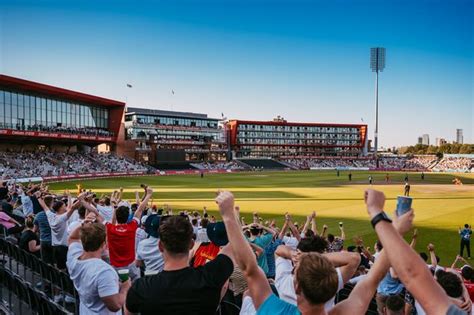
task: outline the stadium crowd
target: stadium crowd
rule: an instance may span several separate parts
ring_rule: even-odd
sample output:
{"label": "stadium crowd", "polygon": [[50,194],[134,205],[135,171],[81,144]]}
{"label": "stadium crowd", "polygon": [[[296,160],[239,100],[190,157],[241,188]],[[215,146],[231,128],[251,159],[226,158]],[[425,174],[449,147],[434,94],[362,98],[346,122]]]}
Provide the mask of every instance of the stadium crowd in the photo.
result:
{"label": "stadium crowd", "polygon": [[460,171],[466,171],[472,168],[472,159],[468,158],[446,157],[444,157],[434,168],[435,170],[442,171],[447,171],[451,170]]}
{"label": "stadium crowd", "polygon": [[242,170],[245,168],[244,167],[235,161],[223,162],[215,161],[217,162],[213,162],[193,163],[193,165],[197,168],[203,170]]}
{"label": "stadium crowd", "polygon": [[[154,191],[143,184],[141,193],[137,191],[133,202],[122,200],[123,190],[119,189],[109,196],[81,190],[75,198],[67,191],[62,194],[52,194],[44,184],[20,184],[3,181],[0,185],[0,223],[9,239],[18,243],[21,248],[68,272],[80,299],[79,314],[120,314],[122,309],[128,314],[361,314],[371,311],[381,314],[466,314],[471,312],[474,284],[473,268],[459,255],[450,267],[441,267],[432,243],[425,252],[418,253],[414,251],[418,233],[413,227],[414,210],[389,219],[384,212],[385,195],[381,192],[367,189],[364,196],[368,217],[378,237],[373,251],[358,237],[351,242],[345,238],[344,224],[340,223],[338,233],[330,233],[327,226],[319,226],[316,212],[309,213],[303,226],[296,225],[289,213],[285,214],[282,227],[272,221],[266,221],[255,212],[250,222],[245,222],[231,192],[219,190],[216,200],[222,220],[218,221],[205,210],[174,213],[171,208],[158,209],[150,203]],[[458,232],[465,245],[469,245],[472,229],[467,225]],[[402,237],[408,234],[412,236],[410,245]],[[56,296],[55,301],[68,297]]]}
{"label": "stadium crowd", "polygon": [[53,132],[71,134],[83,135],[92,136],[98,136],[109,137],[113,136],[113,133],[105,129],[89,127],[73,127],[53,126],[49,126],[39,125],[33,124],[35,125],[25,127],[20,125],[16,125],[16,129],[21,130],[34,131],[49,132]]}
{"label": "stadium crowd", "polygon": [[147,171],[148,168],[139,163],[113,154],[103,153],[68,153],[36,152],[0,152],[0,172],[9,178],[27,178],[39,176],[55,176],[69,174],[97,173],[104,172]]}

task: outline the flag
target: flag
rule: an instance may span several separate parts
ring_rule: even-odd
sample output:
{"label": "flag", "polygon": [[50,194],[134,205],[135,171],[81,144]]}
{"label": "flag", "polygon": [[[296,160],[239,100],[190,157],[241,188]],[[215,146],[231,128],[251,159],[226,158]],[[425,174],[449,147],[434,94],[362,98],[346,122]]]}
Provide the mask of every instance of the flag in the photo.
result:
{"label": "flag", "polygon": [[132,85],[131,84],[127,84],[125,85],[129,88],[132,88]]}
{"label": "flag", "polygon": [[221,117],[224,117],[224,113],[221,113]]}
{"label": "flag", "polygon": [[171,90],[171,92],[174,96],[175,93],[174,90]]}

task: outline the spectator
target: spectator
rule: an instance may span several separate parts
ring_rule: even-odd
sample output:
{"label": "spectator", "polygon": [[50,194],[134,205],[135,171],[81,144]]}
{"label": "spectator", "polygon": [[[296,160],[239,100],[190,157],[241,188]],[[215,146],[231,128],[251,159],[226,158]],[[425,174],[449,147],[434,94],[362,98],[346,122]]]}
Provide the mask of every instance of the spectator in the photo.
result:
{"label": "spectator", "polygon": [[67,205],[60,201],[53,202],[52,211],[50,208],[53,198],[52,196],[47,196],[39,201],[47,217],[48,222],[51,228],[53,255],[57,268],[64,270],[66,269],[67,250],[67,221],[71,216],[74,210],[70,194],[68,196],[68,200]]}
{"label": "spectator", "polygon": [[162,272],[164,264],[163,257],[158,247],[159,237],[159,231],[160,217],[155,214],[148,216],[145,222],[145,230],[149,237],[143,240],[138,243],[136,255],[136,265],[139,267],[144,267],[145,273],[146,274]]}
{"label": "spectator", "polygon": [[121,310],[124,304],[127,292],[131,285],[130,280],[120,283],[116,271],[109,265],[101,259],[102,253],[105,249],[106,232],[104,226],[100,223],[92,223],[92,220],[86,219],[82,225],[77,227],[71,234],[69,238],[69,248],[67,258],[67,266],[70,276],[79,295],[80,301],[79,314],[121,314]]}
{"label": "spectator", "polygon": [[164,258],[164,270],[156,275],[136,280],[127,294],[126,308],[129,313],[154,314],[159,310],[160,314],[214,314],[220,301],[221,291],[233,270],[233,263],[229,255],[230,250],[229,246],[225,246],[216,258],[203,266],[196,268],[189,267],[189,251],[193,246],[193,231],[192,226],[186,217],[180,216],[171,216],[164,218],[159,229],[159,248]]}
{"label": "spectator", "polygon": [[133,281],[141,276],[138,268],[135,263],[136,254],[135,243],[136,232],[140,223],[140,219],[143,211],[147,205],[154,191],[148,186],[146,195],[130,222],[128,222],[130,212],[130,208],[126,205],[122,205],[116,208],[111,223],[107,222],[105,224],[107,232],[107,241],[110,257],[110,263],[117,271],[123,269],[128,269],[132,280]]}
{"label": "spectator", "polygon": [[25,229],[22,233],[19,242],[19,247],[24,250],[35,255],[39,256],[40,251],[41,247],[38,236],[37,235],[34,231],[34,218],[30,216],[26,218],[25,223]]}
{"label": "spectator", "polygon": [[342,250],[344,245],[345,237],[345,233],[344,228],[342,224],[340,224],[339,228],[341,233],[340,237],[335,236],[332,234],[328,234],[327,241],[328,239],[328,252],[337,252]]}
{"label": "spectator", "polygon": [[468,259],[472,258],[471,257],[470,250],[470,239],[472,234],[472,230],[470,226],[467,224],[465,224],[463,229],[459,228],[459,233],[461,238],[460,243],[460,256],[463,257],[464,249],[465,247],[468,255]]}
{"label": "spectator", "polygon": [[[42,260],[46,263],[50,264],[54,264],[54,258],[52,244],[52,239],[51,230],[46,213],[46,211],[42,211],[35,215],[34,219],[35,231],[39,231],[40,245],[41,245],[40,252]],[[51,205],[53,200],[51,196],[45,196],[44,201],[48,207],[52,206]],[[36,194],[39,195],[39,192]]]}

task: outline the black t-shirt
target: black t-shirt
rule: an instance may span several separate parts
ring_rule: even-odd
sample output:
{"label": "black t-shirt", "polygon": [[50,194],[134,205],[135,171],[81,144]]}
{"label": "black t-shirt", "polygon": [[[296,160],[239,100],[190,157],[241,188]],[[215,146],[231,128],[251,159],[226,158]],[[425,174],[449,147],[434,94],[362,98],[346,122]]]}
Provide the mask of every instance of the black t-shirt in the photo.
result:
{"label": "black t-shirt", "polygon": [[34,232],[30,230],[25,230],[21,235],[19,242],[19,247],[24,250],[28,252],[30,252],[29,250],[29,246],[28,245],[31,240],[35,240],[37,245],[39,242],[38,236]]}
{"label": "black t-shirt", "polygon": [[8,189],[6,187],[2,186],[0,186],[0,201],[3,200],[7,199],[8,195]]}
{"label": "black t-shirt", "polygon": [[221,289],[223,285],[228,279],[233,271],[233,264],[230,258],[226,255],[220,254],[215,259],[203,266],[195,268],[189,267],[174,271],[163,271],[155,275],[142,278],[135,281],[129,291],[126,300],[126,306],[129,311],[135,313],[141,313],[142,315],[153,314],[170,314],[174,315],[189,314],[215,314],[217,308],[219,304]]}

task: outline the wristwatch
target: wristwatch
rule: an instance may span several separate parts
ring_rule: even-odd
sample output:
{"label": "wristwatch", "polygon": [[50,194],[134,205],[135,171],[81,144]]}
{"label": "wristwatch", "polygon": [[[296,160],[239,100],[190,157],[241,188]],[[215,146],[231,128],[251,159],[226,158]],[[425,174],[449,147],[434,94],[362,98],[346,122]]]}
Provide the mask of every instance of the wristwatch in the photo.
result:
{"label": "wristwatch", "polygon": [[376,225],[376,224],[380,222],[381,221],[385,221],[391,223],[392,221],[385,212],[382,211],[374,217],[372,218],[371,223],[374,229]]}

